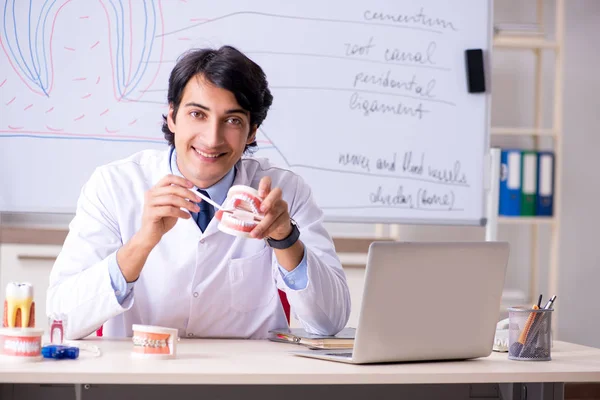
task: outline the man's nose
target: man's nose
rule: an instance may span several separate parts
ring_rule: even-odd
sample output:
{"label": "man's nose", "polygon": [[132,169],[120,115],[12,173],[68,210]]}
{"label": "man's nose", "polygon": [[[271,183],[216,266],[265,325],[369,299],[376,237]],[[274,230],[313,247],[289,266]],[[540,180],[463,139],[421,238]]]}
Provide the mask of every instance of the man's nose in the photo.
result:
{"label": "man's nose", "polygon": [[203,137],[204,135],[204,144],[208,147],[216,147],[222,144],[224,141],[223,129],[221,125],[218,121],[213,121],[208,124],[207,128],[204,132]]}

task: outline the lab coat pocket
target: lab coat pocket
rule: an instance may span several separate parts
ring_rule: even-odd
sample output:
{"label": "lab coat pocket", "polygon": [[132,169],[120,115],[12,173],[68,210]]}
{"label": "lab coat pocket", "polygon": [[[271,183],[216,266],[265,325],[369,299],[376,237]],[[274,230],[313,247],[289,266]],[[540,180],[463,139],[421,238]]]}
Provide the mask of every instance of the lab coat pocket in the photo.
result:
{"label": "lab coat pocket", "polygon": [[265,246],[261,251],[248,257],[232,259],[229,264],[229,277],[231,285],[231,308],[239,312],[248,312],[259,308],[264,307],[270,303],[276,293],[276,288],[272,277],[271,258],[271,248]]}

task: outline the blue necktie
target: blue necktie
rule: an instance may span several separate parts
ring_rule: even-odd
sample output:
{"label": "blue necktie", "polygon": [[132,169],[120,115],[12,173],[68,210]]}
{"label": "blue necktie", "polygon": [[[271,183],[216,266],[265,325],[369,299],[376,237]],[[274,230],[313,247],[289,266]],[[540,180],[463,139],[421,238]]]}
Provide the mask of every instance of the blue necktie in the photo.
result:
{"label": "blue necktie", "polygon": [[[213,216],[213,206],[203,200],[199,203],[198,203],[200,210],[197,214],[196,219],[197,224],[202,232],[205,232],[206,228]],[[211,198],[206,191],[199,189],[199,192],[205,196]]]}

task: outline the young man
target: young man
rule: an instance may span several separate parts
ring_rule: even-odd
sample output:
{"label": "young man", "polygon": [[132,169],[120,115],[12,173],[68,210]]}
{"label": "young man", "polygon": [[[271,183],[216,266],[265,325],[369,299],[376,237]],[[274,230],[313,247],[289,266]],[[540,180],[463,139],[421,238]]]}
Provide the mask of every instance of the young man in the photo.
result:
{"label": "young man", "polygon": [[[334,335],[346,325],[350,311],[350,298],[345,276],[331,240],[323,225],[323,215],[313,200],[309,187],[293,172],[274,167],[265,159],[242,158],[242,154],[255,144],[257,129],[266,117],[272,98],[262,69],[234,48],[226,46],[217,50],[203,49],[189,52],[178,61],[170,76],[168,92],[169,111],[162,128],[170,148],[165,151],[143,151],[97,169],[82,190],[68,236],[51,273],[47,304],[47,315],[66,318],[66,337],[83,338],[102,326],[105,336],[131,336],[133,323],[177,328],[181,337],[219,337],[266,338],[269,330],[288,326],[277,288],[283,290],[296,316],[309,332]],[[264,218],[251,232],[252,238],[243,238],[220,232],[213,208],[190,191],[200,190],[221,205],[231,185],[247,185],[259,190]]]}

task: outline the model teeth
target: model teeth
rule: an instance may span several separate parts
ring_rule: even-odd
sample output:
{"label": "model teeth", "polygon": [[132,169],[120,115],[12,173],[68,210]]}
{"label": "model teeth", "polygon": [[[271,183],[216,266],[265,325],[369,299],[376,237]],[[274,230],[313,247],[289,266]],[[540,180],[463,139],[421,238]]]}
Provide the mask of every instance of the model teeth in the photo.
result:
{"label": "model teeth", "polygon": [[156,348],[160,348],[167,347],[167,340],[165,339],[149,339],[144,337],[134,336],[133,339],[133,345],[138,346]]}
{"label": "model teeth", "polygon": [[12,282],[7,285],[6,292],[6,296],[15,299],[23,300],[24,299],[33,298],[33,286],[29,283],[24,283]]}
{"label": "model teeth", "polygon": [[253,199],[247,195],[243,194],[237,194],[233,196],[233,200],[240,200],[244,202],[244,205],[248,206],[250,209],[254,214],[258,214],[258,210],[254,203]]}
{"label": "model teeth", "polygon": [[5,350],[8,350],[17,354],[40,353],[40,343],[37,341],[28,341],[14,340],[6,339],[4,346]]}
{"label": "model teeth", "polygon": [[244,227],[248,227],[255,226],[258,224],[254,221],[244,221],[236,218],[230,213],[224,213],[223,216],[223,220],[228,223],[232,223],[239,226]]}

